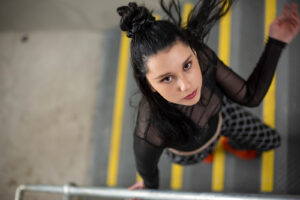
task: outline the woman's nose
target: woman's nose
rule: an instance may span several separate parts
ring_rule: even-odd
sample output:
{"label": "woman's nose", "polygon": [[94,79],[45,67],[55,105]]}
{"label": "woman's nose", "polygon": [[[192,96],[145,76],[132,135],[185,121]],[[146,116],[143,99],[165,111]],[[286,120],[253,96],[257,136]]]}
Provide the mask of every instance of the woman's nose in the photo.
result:
{"label": "woman's nose", "polygon": [[179,82],[179,90],[181,91],[185,91],[189,89],[190,89],[191,86],[188,80],[184,78],[180,78],[178,82]]}

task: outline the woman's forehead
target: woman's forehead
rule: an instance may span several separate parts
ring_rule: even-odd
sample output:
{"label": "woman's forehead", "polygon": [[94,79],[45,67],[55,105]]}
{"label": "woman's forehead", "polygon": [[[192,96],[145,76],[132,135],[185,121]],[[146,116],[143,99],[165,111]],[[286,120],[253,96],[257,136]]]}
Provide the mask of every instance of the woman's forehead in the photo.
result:
{"label": "woman's forehead", "polygon": [[147,63],[148,70],[148,74],[155,74],[176,69],[176,67],[181,67],[187,58],[193,54],[191,48],[187,45],[179,41],[175,43],[175,44],[168,48],[160,51],[156,54],[149,57]]}

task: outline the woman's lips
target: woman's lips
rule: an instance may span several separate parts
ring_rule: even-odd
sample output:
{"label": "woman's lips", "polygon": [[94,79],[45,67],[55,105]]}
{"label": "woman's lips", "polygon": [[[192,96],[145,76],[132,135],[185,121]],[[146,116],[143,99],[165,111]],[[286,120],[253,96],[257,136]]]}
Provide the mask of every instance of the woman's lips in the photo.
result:
{"label": "woman's lips", "polygon": [[197,88],[196,90],[194,90],[191,94],[187,95],[184,99],[188,100],[192,99],[196,96],[197,92]]}

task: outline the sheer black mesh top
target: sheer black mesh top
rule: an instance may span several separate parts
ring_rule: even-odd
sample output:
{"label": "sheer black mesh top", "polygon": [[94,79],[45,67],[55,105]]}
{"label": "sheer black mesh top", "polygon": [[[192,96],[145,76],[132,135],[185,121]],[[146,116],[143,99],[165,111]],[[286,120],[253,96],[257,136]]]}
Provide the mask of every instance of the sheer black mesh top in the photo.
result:
{"label": "sheer black mesh top", "polygon": [[181,145],[180,141],[171,143],[164,140],[157,129],[151,123],[149,106],[143,97],[140,103],[134,134],[134,150],[137,170],[142,177],[147,188],[158,188],[158,169],[157,165],[163,149],[167,147],[171,147],[183,151],[191,151],[200,147],[213,136],[216,130],[218,121],[218,115],[222,105],[221,102],[222,96],[225,95],[233,101],[246,106],[256,106],[260,104],[266,93],[271,83],[281,52],[286,44],[272,38],[268,38],[265,48],[255,68],[246,81],[224,64],[208,46],[195,42],[191,45],[197,50],[197,56],[201,69],[203,81],[200,100],[197,104],[190,106],[176,105],[179,109],[193,120],[200,128],[199,134],[189,139],[185,145]]}

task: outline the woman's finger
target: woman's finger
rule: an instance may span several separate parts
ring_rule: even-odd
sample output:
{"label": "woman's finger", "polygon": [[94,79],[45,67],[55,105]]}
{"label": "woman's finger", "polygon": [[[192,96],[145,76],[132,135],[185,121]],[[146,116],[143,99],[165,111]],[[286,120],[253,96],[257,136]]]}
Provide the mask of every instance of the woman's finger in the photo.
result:
{"label": "woman's finger", "polygon": [[290,19],[288,23],[289,23],[290,27],[289,25],[290,30],[292,30],[292,31],[296,29],[298,24],[296,20],[294,20]]}
{"label": "woman's finger", "polygon": [[299,20],[299,15],[297,5],[296,3],[294,7],[293,5],[293,8],[291,16],[293,18],[295,18]]}
{"label": "woman's finger", "polygon": [[[144,182],[142,181],[144,180],[140,181],[136,183],[127,189],[132,190],[141,189],[145,189]],[[141,199],[135,198],[130,199],[133,200],[139,200]]]}
{"label": "woman's finger", "polygon": [[290,5],[287,3],[286,3],[283,10],[281,15],[280,18],[284,18],[283,19],[288,17],[290,12]]}
{"label": "woman's finger", "polygon": [[[131,190],[134,190],[139,189],[139,186],[136,184],[135,184],[129,188],[127,189]],[[134,198],[129,199],[132,200],[138,200],[140,199]]]}
{"label": "woman's finger", "polygon": [[293,12],[291,16],[291,18],[299,19],[299,15],[298,12]]}
{"label": "woman's finger", "polygon": [[143,181],[141,181],[136,183],[127,189],[131,190],[140,189],[144,189],[144,186]]}
{"label": "woman's finger", "polygon": [[291,5],[292,9],[292,11],[297,11],[298,10],[298,6],[297,3],[293,2]]}
{"label": "woman's finger", "polygon": [[136,184],[132,186],[127,189],[132,190],[138,189],[138,186]]}
{"label": "woman's finger", "polygon": [[291,20],[293,24],[296,29],[299,29],[300,23],[299,15],[298,12],[298,8],[297,4],[293,3],[293,8],[291,16]]}

